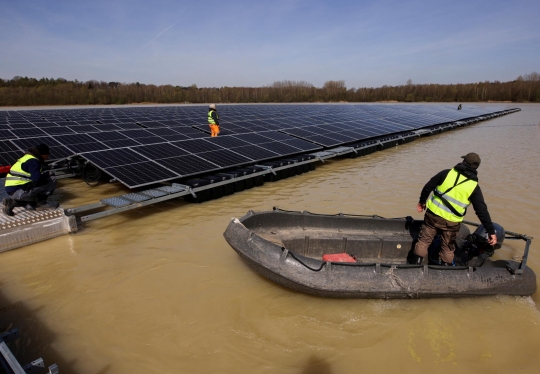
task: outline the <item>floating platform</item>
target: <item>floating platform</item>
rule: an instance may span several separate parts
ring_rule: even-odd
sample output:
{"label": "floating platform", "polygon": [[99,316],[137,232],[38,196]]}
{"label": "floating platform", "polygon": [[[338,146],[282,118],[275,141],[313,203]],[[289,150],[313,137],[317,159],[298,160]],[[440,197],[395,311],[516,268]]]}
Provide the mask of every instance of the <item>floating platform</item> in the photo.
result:
{"label": "floating platform", "polygon": [[[14,209],[15,216],[8,216],[0,210],[0,252],[6,251],[49,239],[77,231],[77,225],[75,217],[71,216],[66,216],[64,210],[60,208],[37,211],[28,211],[20,206]],[[5,196],[2,190],[0,197],[0,202]],[[0,183],[3,187],[3,179],[0,179]]]}

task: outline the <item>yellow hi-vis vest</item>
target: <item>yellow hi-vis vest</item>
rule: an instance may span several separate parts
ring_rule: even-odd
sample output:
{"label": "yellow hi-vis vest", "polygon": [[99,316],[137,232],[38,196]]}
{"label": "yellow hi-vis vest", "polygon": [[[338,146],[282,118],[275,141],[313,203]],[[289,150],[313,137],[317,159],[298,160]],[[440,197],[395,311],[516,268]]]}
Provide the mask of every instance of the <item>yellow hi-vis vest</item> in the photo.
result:
{"label": "yellow hi-vis vest", "polygon": [[448,174],[443,183],[436,188],[433,194],[426,204],[428,209],[433,213],[451,222],[461,222],[466,213],[466,209],[470,204],[469,198],[478,184],[478,182],[470,179],[459,173],[456,169],[452,169]]}
{"label": "yellow hi-vis vest", "polygon": [[[215,121],[212,116],[212,111],[211,109],[208,113],[208,123],[211,124],[215,125],[216,124]],[[216,113],[216,117],[219,121],[219,116],[217,112]]]}
{"label": "yellow hi-vis vest", "polygon": [[11,168],[5,179],[5,187],[12,187],[26,184],[32,182],[31,174],[27,172],[22,169],[22,164],[31,159],[38,159],[34,156],[29,154],[25,154],[25,155],[15,162],[15,163]]}

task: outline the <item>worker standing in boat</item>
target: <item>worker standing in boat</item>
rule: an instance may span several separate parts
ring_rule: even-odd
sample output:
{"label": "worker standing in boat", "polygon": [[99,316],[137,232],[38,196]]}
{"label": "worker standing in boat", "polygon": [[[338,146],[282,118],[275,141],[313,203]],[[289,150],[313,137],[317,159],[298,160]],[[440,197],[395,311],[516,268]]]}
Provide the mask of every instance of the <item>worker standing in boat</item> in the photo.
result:
{"label": "worker standing in boat", "polygon": [[49,157],[50,153],[49,148],[46,144],[40,144],[35,147],[29,148],[26,153],[11,166],[10,170],[5,179],[5,191],[11,197],[3,199],[3,212],[9,216],[14,216],[13,209],[18,206],[24,206],[27,210],[56,209],[59,203],[48,203],[47,198],[52,194],[56,187],[56,179],[53,172],[43,170],[46,161]]}
{"label": "worker standing in boat", "polygon": [[[423,188],[417,207],[418,212],[426,211],[425,216],[413,254],[409,259],[409,263],[421,265],[423,257],[428,254],[428,248],[437,234],[441,234],[440,264],[452,266],[454,262],[455,241],[468,206],[472,203],[475,212],[489,236],[488,241],[489,245],[495,245],[497,241],[494,226],[492,222],[478,182],[477,171],[481,161],[479,155],[475,153],[469,153],[465,156],[461,156],[464,160],[452,169],[443,170],[433,177]],[[427,200],[432,191],[433,195]]]}
{"label": "worker standing in boat", "polygon": [[214,104],[210,104],[209,107],[208,117],[208,121],[212,137],[217,137],[220,132],[219,125],[219,116],[216,109],[216,105]]}

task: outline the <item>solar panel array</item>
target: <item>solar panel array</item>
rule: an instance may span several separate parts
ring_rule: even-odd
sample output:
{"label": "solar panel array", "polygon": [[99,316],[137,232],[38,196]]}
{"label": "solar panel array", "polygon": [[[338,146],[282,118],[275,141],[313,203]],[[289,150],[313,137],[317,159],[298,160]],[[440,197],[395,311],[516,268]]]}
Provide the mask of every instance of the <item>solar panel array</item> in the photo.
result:
{"label": "solar panel array", "polygon": [[509,108],[499,105],[470,105],[458,111],[454,105],[424,105],[420,104],[394,105],[364,105],[299,104],[295,105],[218,105],[221,129],[220,136],[211,139],[206,121],[207,106],[139,107],[0,111],[0,166],[10,165],[27,149],[41,143],[48,144],[51,150],[51,159],[56,160],[75,155],[83,157],[127,186],[132,188],[286,156],[318,150],[394,133],[414,130],[424,127],[484,115]]}

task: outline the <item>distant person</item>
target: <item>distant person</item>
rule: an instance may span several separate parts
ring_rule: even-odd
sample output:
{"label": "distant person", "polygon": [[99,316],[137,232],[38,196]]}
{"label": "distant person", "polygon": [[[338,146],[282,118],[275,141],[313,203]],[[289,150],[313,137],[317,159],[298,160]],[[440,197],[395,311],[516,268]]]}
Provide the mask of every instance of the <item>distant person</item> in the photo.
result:
{"label": "distant person", "polygon": [[458,106],[458,110],[461,110],[462,108],[462,104],[459,104]]}
{"label": "distant person", "polygon": [[219,116],[216,109],[216,105],[214,104],[210,104],[209,107],[208,117],[208,121],[212,137],[217,137],[220,132],[219,123]]}
{"label": "distant person", "polygon": [[[498,242],[493,225],[478,182],[477,171],[481,161],[479,155],[475,153],[469,153],[461,158],[465,160],[458,164],[452,169],[443,170],[433,177],[423,188],[417,207],[418,212],[426,211],[424,219],[413,254],[409,258],[409,264],[421,264],[423,257],[428,254],[428,248],[437,234],[441,234],[440,264],[450,266],[454,264],[455,241],[468,206],[472,203],[476,214],[480,220],[489,236],[488,243],[493,246]],[[427,200],[432,191],[433,195]]]}
{"label": "distant person", "polygon": [[14,216],[13,209],[18,206],[22,206],[29,210],[54,209],[58,208],[58,203],[48,203],[47,199],[52,194],[56,187],[56,179],[51,171],[43,171],[44,165],[50,154],[49,147],[45,144],[40,144],[35,147],[30,148],[23,156],[14,163],[5,179],[5,191],[11,197],[3,199],[3,212],[9,216]]}

